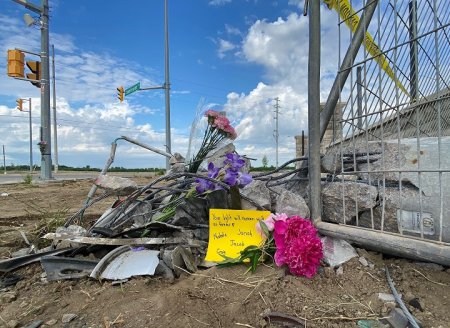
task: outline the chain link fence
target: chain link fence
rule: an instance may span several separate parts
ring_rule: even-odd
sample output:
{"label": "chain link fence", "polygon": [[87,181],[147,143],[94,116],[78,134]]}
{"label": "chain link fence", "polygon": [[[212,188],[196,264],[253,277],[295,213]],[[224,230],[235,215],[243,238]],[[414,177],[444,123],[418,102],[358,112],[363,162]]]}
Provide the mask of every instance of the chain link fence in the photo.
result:
{"label": "chain link fence", "polygon": [[[318,179],[317,171],[321,172],[321,188],[311,188],[311,201],[320,211],[313,211],[318,228],[325,232],[398,255],[450,264],[450,8],[447,0],[395,0],[365,1],[331,0],[325,2],[330,10],[335,10],[339,18],[335,26],[339,31],[339,63],[336,79],[320,114],[321,149],[324,154],[319,161],[312,156],[309,165],[313,173],[309,179]],[[310,17],[312,21],[320,19],[320,15],[311,4]],[[310,97],[318,97],[310,87]],[[310,57],[310,69],[315,66]],[[321,38],[313,32],[310,36]],[[316,122],[319,129],[319,118]]]}

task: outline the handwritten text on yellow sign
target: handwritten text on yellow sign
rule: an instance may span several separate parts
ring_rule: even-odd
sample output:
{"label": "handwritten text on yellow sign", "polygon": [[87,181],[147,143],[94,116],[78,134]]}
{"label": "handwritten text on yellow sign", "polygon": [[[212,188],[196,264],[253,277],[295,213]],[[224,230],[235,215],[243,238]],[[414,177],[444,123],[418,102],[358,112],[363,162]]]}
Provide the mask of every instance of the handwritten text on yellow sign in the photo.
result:
{"label": "handwritten text on yellow sign", "polygon": [[213,262],[220,262],[228,258],[235,258],[239,256],[241,251],[247,247],[253,245],[259,246],[263,242],[263,237],[256,231],[256,223],[260,220],[264,220],[270,215],[270,211],[239,210],[217,209],[210,209],[210,213],[209,224],[210,228],[209,233],[209,241],[208,248],[205,260]]}

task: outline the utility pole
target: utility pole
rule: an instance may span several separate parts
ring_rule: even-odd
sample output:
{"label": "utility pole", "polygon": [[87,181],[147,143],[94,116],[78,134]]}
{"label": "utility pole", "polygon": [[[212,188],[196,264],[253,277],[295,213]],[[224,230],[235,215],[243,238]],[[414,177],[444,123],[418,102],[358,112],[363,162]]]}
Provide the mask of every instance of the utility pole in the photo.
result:
{"label": "utility pole", "polygon": [[275,111],[275,121],[276,125],[275,127],[274,134],[276,145],[276,168],[278,168],[278,156],[279,138],[279,129],[278,125],[279,107],[280,109],[279,102],[279,97],[277,97],[275,98],[276,104],[274,105]]}
{"label": "utility pole", "polygon": [[41,171],[40,178],[43,180],[48,180],[52,179],[51,140],[50,106],[50,94],[49,71],[49,11],[48,0],[42,0],[41,25],[41,65],[42,69],[41,84],[41,121],[42,133],[41,140],[45,142],[45,148],[41,155]]}
{"label": "utility pole", "polygon": [[[165,81],[164,85],[165,93],[165,103],[166,125],[166,152],[171,154],[171,140],[170,109],[170,92],[169,69],[169,44],[168,21],[168,0],[164,0],[164,8],[165,12],[164,14],[165,36]],[[170,169],[169,158],[166,158],[166,168],[167,172]]]}
{"label": "utility pole", "polygon": [[[41,43],[40,61],[41,73],[40,79],[41,103],[41,115],[40,138],[41,157],[40,178],[43,180],[51,180],[52,176],[51,167],[52,169],[51,151],[50,98],[49,64],[49,9],[48,0],[41,0],[41,7],[25,0],[12,0],[15,2],[40,15]],[[33,22],[30,23],[29,25],[33,24]]]}
{"label": "utility pole", "polygon": [[53,124],[54,146],[54,161],[55,159],[54,168],[54,174],[58,173],[58,156],[57,135],[57,130],[56,109],[56,91],[55,70],[55,51],[53,43],[52,45],[52,67],[53,93],[52,91],[53,97]]}
{"label": "utility pole", "polygon": [[6,166],[5,151],[5,145],[3,145],[3,156],[4,170],[4,174],[7,174],[6,170]]}

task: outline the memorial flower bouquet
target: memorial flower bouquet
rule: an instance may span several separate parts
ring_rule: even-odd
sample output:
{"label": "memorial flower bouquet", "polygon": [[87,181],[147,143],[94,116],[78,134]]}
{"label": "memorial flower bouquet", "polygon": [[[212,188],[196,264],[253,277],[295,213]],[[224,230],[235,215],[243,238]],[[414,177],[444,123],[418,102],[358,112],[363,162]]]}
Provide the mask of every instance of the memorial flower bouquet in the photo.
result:
{"label": "memorial flower bouquet", "polygon": [[202,142],[200,146],[199,150],[193,158],[189,165],[188,172],[192,173],[196,173],[200,165],[206,157],[212,150],[216,149],[221,141],[227,138],[231,140],[236,139],[237,135],[234,128],[231,125],[228,119],[223,115],[216,111],[210,109],[205,112],[205,117],[207,117],[207,127],[204,134]]}
{"label": "memorial flower bouquet", "polygon": [[255,272],[258,263],[270,258],[274,259],[275,264],[280,267],[286,265],[290,272],[294,275],[312,278],[316,273],[323,255],[322,244],[316,229],[310,221],[297,216],[288,217],[285,213],[280,214],[271,214],[266,220],[258,222],[256,229],[265,239],[261,246],[249,246],[241,252],[241,256],[236,259],[231,259],[221,262],[221,265],[227,265],[248,262],[250,259],[250,266],[249,270]]}

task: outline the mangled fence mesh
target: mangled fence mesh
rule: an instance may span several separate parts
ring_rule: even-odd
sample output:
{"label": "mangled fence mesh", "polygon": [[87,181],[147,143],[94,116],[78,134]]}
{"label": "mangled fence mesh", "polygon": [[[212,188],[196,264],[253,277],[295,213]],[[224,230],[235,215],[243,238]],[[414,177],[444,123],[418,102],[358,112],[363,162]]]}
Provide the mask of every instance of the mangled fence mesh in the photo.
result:
{"label": "mangled fence mesh", "polygon": [[[324,111],[333,104],[331,119],[327,124],[328,130],[321,142],[323,156],[321,162],[322,182],[321,194],[322,204],[321,221],[359,229],[344,233],[357,234],[361,231],[367,232],[381,243],[395,241],[388,248],[404,242],[409,245],[399,253],[413,251],[420,254],[423,247],[432,247],[428,255],[419,257],[448,264],[450,249],[450,6],[447,0],[403,0],[357,1],[337,0],[327,1],[329,8],[337,13],[336,27],[339,32],[339,62],[336,81],[338,88],[330,92]],[[358,25],[367,26],[358,49],[350,59],[344,57],[358,44],[356,34]]]}

